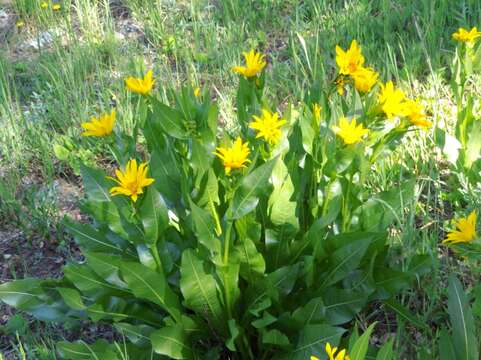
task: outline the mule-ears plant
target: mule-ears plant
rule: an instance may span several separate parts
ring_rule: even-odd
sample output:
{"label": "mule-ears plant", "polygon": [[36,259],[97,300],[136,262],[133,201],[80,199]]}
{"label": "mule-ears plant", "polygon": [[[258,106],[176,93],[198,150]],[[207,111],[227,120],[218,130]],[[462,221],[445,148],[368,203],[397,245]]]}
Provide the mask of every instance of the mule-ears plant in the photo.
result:
{"label": "mule-ears plant", "polygon": [[[327,342],[332,356],[334,347],[347,349],[351,359],[363,359],[368,348],[368,339],[373,327],[358,339],[344,337],[358,313],[370,305],[393,299],[427,265],[427,258],[421,255],[404,260],[403,266],[389,255],[388,230],[413,198],[414,182],[408,179],[392,190],[372,194],[367,186],[373,166],[387,152],[391,151],[412,125],[404,114],[396,114],[387,122],[375,86],[361,94],[347,81],[344,96],[337,95],[333,80],[313,87],[302,105],[287,105],[283,113],[263,95],[266,81],[264,56],[252,52],[246,54],[246,68],[234,68],[240,77],[237,99],[239,130],[235,140],[219,128],[217,108],[205,91],[197,97],[190,86],[179,90],[163,89],[165,96],[161,101],[153,88],[155,81],[151,72],[143,79],[127,79],[127,87],[138,94],[141,105],[133,134],[113,133],[112,151],[120,166],[116,178],[102,170],[82,166],[85,196],[81,206],[92,222],[79,223],[66,218],[63,225],[83,250],[85,261],[65,265],[63,278],[59,280],[24,279],[0,285],[0,299],[43,320],[61,322],[87,320],[112,324],[127,341],[122,346],[99,341],[93,344],[59,342],[57,349],[61,357],[67,359],[119,359],[126,354],[133,359],[169,358],[180,359],[294,359],[325,358]],[[249,71],[251,53],[257,71]],[[390,342],[380,355],[392,351]],[[106,136],[95,141],[110,141]]]}

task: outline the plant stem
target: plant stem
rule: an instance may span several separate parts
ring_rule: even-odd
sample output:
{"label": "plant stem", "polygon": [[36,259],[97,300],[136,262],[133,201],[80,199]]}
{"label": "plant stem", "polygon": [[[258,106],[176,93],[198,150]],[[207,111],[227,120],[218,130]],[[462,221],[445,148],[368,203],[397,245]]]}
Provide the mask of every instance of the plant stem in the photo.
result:
{"label": "plant stem", "polygon": [[230,240],[233,223],[232,221],[229,221],[227,227],[224,244],[223,265],[223,271],[224,293],[227,311],[228,319],[232,319],[232,309],[231,298],[229,288],[229,280],[228,276],[227,271],[229,264],[229,256]]}

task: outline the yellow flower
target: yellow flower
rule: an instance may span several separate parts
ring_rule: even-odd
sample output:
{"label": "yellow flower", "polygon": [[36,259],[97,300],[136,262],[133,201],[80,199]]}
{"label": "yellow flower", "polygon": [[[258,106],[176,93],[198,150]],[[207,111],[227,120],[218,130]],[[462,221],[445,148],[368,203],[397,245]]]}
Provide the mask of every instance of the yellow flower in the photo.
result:
{"label": "yellow flower", "polygon": [[143,194],[143,188],[148,186],[154,182],[154,179],[147,177],[148,168],[147,163],[141,163],[138,167],[136,159],[133,159],[128,161],[124,172],[118,169],[115,171],[117,178],[109,177],[107,178],[114,181],[120,186],[115,186],[110,189],[110,193],[114,196],[119,195],[125,195],[130,197],[135,203],[139,195]]}
{"label": "yellow flower", "polygon": [[404,92],[400,89],[395,89],[392,81],[388,81],[385,85],[381,84],[381,92],[379,95],[379,102],[381,105],[383,111],[390,120],[395,116],[400,116],[404,115],[404,105],[403,101],[405,98]]}
{"label": "yellow flower", "polygon": [[25,26],[25,22],[21,20],[20,20],[16,22],[16,26],[17,28],[21,28]]}
{"label": "yellow flower", "polygon": [[354,85],[357,90],[362,93],[366,93],[370,91],[377,81],[379,76],[377,72],[370,68],[361,67],[353,73],[351,75],[354,80]]}
{"label": "yellow flower", "polygon": [[153,72],[154,71],[150,70],[144,75],[144,79],[140,78],[129,77],[125,80],[125,84],[127,88],[131,91],[142,95],[146,95],[150,93],[156,81],[153,78]]}
{"label": "yellow flower", "polygon": [[246,66],[235,66],[231,69],[236,73],[243,75],[247,77],[253,77],[259,74],[264,68],[266,66],[265,55],[258,53],[253,50],[249,52],[242,52],[245,60]]}
{"label": "yellow flower", "polygon": [[93,136],[100,137],[107,136],[111,134],[116,120],[116,111],[112,110],[110,114],[105,114],[101,115],[98,119],[96,117],[92,117],[90,122],[81,123],[81,127],[86,130],[82,134],[82,136]]}
{"label": "yellow flower", "polygon": [[196,87],[194,90],[194,95],[195,97],[199,97],[201,95],[201,91],[200,87]]}
{"label": "yellow flower", "polygon": [[310,360],[319,360],[319,358],[316,358],[318,357],[312,355],[310,358]]}
{"label": "yellow flower", "polygon": [[281,132],[280,127],[286,123],[286,121],[282,119],[279,119],[279,115],[277,112],[273,113],[266,109],[263,109],[261,118],[255,115],[253,117],[256,121],[251,122],[249,126],[251,128],[258,131],[256,138],[262,137],[272,145],[277,144],[281,136]]}
{"label": "yellow flower", "polygon": [[357,40],[352,40],[350,47],[346,52],[340,46],[336,46],[336,62],[339,68],[339,73],[344,75],[348,75],[352,74],[358,70],[364,63],[364,58],[361,52],[361,48],[357,44]]}
{"label": "yellow flower", "polygon": [[55,11],[57,11],[61,10],[61,5],[57,3],[52,5],[52,9]]}
{"label": "yellow flower", "polygon": [[349,356],[347,355],[346,354],[346,350],[344,349],[338,352],[336,356],[336,353],[338,349],[337,347],[332,348],[330,344],[331,343],[326,343],[326,345],[325,350],[329,357],[329,360],[350,360]]}
{"label": "yellow flower", "polygon": [[461,218],[456,222],[456,226],[457,230],[453,230],[449,231],[446,238],[442,243],[445,244],[468,243],[472,241],[476,238],[476,224],[477,214],[473,210],[467,218]]}
{"label": "yellow flower", "polygon": [[353,118],[350,124],[345,117],[341,117],[339,121],[339,126],[334,126],[333,130],[338,136],[342,138],[345,144],[354,144],[361,141],[363,136],[369,133],[368,129],[364,128],[362,124],[357,124],[355,119]]}
{"label": "yellow flower", "polygon": [[319,123],[321,116],[321,112],[322,108],[318,103],[314,103],[312,106],[312,109],[314,117],[318,123]]}
{"label": "yellow flower", "polygon": [[474,27],[469,31],[467,31],[467,30],[463,28],[459,28],[458,31],[452,34],[453,39],[454,39],[460,42],[471,43],[473,43],[477,38],[481,36],[481,32],[478,31],[476,27]]}
{"label": "yellow flower", "polygon": [[427,119],[423,106],[417,101],[411,100],[409,99],[404,102],[404,108],[403,112],[405,116],[407,116],[412,124],[420,127],[427,128],[431,127],[432,123]]}
{"label": "yellow flower", "polygon": [[248,158],[250,151],[247,142],[243,143],[241,138],[239,136],[234,143],[230,148],[217,147],[214,153],[217,156],[222,160],[224,165],[226,174],[230,174],[231,170],[246,167],[246,163],[251,162]]}
{"label": "yellow flower", "polygon": [[48,8],[48,3],[44,1],[45,2],[41,2],[40,6],[43,10],[44,9]]}

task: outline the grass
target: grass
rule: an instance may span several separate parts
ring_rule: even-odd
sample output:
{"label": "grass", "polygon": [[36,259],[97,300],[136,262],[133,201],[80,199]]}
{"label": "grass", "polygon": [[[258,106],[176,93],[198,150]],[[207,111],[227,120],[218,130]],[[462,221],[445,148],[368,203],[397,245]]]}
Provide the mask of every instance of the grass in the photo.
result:
{"label": "grass", "polygon": [[[450,34],[461,26],[469,27],[481,23],[481,3],[477,0],[454,1],[448,0],[369,0],[347,1],[281,0],[166,1],[142,0],[107,1],[75,0],[62,2],[62,11],[41,10],[35,0],[16,0],[4,7],[11,17],[5,44],[0,50],[0,225],[19,226],[30,235],[49,236],[56,228],[59,208],[57,199],[63,195],[55,192],[55,180],[60,178],[77,183],[78,159],[92,163],[111,160],[105,148],[80,137],[79,124],[91,116],[117,106],[121,126],[131,130],[137,105],[124,90],[122,79],[129,74],[139,74],[152,66],[160,82],[207,87],[220,104],[222,119],[227,126],[233,125],[236,76],[229,69],[238,62],[242,51],[257,48],[267,53],[270,65],[268,76],[276,86],[268,89],[268,97],[280,107],[302,100],[307,95],[298,90],[315,81],[329,81],[319,77],[322,67],[334,76],[333,50],[336,44],[346,47],[352,39],[358,39],[368,62],[377,69],[384,69],[383,78],[402,83],[406,91],[425,99],[435,122],[445,121],[452,102],[447,85],[449,74],[446,70],[452,59],[455,46]],[[467,272],[459,264],[439,258],[438,244],[446,219],[454,213],[446,201],[446,184],[443,175],[444,163],[431,161],[440,157],[434,133],[413,135],[394,156],[383,161],[372,184],[373,188],[381,190],[399,182],[403,173],[414,171],[419,176],[416,189],[419,201],[406,211],[398,226],[399,235],[392,239],[401,252],[429,254],[438,266],[428,279],[421,280],[416,289],[404,295],[403,302],[425,322],[437,319],[446,295],[442,284],[448,272]],[[408,358],[429,358],[436,335],[429,330],[417,331],[399,321],[395,347]],[[463,194],[465,202],[474,207],[480,205],[479,188]],[[19,18],[25,21],[25,27],[16,29],[14,25]],[[46,38],[52,39],[45,46],[37,46]],[[447,116],[446,128],[454,126]],[[465,205],[456,200],[454,207]]]}

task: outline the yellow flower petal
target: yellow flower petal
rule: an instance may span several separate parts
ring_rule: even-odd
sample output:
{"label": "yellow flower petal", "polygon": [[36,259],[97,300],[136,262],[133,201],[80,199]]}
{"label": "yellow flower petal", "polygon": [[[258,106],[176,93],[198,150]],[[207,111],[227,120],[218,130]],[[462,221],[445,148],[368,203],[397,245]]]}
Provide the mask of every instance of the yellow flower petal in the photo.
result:
{"label": "yellow flower petal", "polygon": [[229,175],[232,169],[239,169],[245,167],[247,163],[251,161],[248,158],[250,151],[248,147],[248,143],[243,143],[241,138],[239,136],[234,143],[230,148],[226,148],[218,147],[214,153],[214,155],[218,156],[223,162],[226,174]]}
{"label": "yellow flower petal", "polygon": [[127,164],[124,171],[117,169],[115,172],[117,179],[108,176],[107,179],[112,180],[118,184],[110,189],[110,192],[113,196],[120,195],[130,196],[133,201],[136,202],[139,195],[143,194],[143,189],[153,183],[155,179],[147,177],[148,169],[147,163],[142,163],[138,165],[136,160],[132,159]]}

